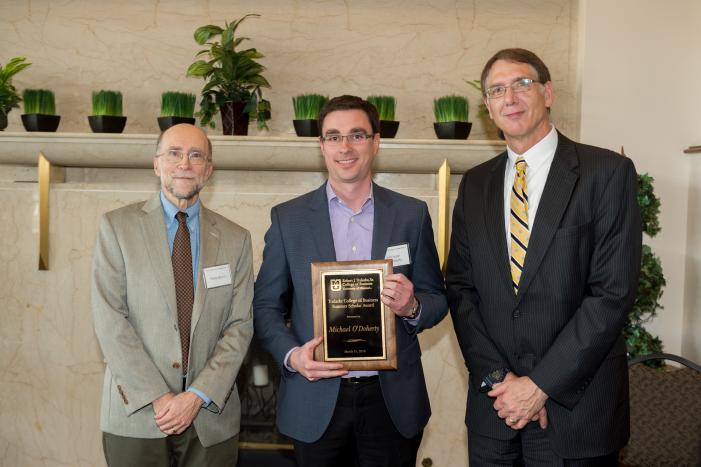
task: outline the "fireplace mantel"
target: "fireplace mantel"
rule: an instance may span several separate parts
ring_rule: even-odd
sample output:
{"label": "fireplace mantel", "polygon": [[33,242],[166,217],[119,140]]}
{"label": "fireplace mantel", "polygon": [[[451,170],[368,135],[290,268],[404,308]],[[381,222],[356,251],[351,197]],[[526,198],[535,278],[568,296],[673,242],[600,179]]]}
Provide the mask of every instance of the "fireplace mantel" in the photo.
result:
{"label": "fireplace mantel", "polygon": [[[36,133],[18,132],[1,132],[0,137],[0,165],[37,166],[39,197],[39,270],[49,269],[49,192],[51,184],[64,182],[66,168],[106,168],[151,169],[157,135],[153,134]],[[418,174],[435,174],[438,200],[437,244],[441,265],[444,266],[448,248],[450,180],[452,173],[461,173],[503,151],[505,147],[504,141],[455,140],[426,139],[422,140],[384,139],[372,170],[377,173]],[[326,172],[317,138],[244,136],[210,136],[213,147],[214,164],[218,170],[255,171]]]}
{"label": "fireplace mantel", "polygon": [[[36,166],[40,151],[53,166],[67,167],[110,168],[150,168],[157,134],[37,133],[15,132],[2,132],[0,136],[0,164]],[[282,171],[325,171],[317,138],[283,137],[255,137],[209,136],[212,142],[215,166],[220,170]],[[453,173],[460,173],[504,150],[504,141],[415,139],[383,139],[374,166],[375,172],[404,173],[436,173],[446,159]]]}

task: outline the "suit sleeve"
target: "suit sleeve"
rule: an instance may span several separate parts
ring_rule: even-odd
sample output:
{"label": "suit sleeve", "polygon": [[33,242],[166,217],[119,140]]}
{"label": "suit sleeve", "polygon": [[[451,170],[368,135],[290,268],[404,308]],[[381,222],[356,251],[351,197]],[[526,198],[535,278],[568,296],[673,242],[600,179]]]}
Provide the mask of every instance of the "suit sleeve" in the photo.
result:
{"label": "suit sleeve", "polygon": [[549,397],[568,408],[574,407],[583,394],[582,388],[589,382],[620,335],[634,300],[640,267],[642,235],[641,221],[637,199],[637,177],[633,164],[628,158],[620,157],[621,163],[614,170],[597,205],[592,226],[595,240],[588,279],[588,291],[579,308],[561,331],[542,359],[529,376]]}
{"label": "suit sleeve", "polygon": [[416,253],[414,257],[414,265],[412,279],[415,295],[421,304],[421,313],[415,327],[403,320],[405,327],[417,333],[435,326],[444,318],[448,310],[447,300],[443,276],[440,270],[440,266],[435,244],[430,216],[426,204],[422,203],[420,230]]}
{"label": "suit sleeve", "polygon": [[465,211],[465,193],[467,176],[463,176],[453,213],[450,250],[447,263],[446,278],[449,305],[451,316],[459,345],[474,387],[478,389],[485,376],[496,369],[505,368],[509,366],[506,360],[501,354],[487,333],[479,311],[480,299],[473,280],[473,272]]}
{"label": "suit sleeve", "polygon": [[284,359],[289,350],[301,344],[285,322],[285,316],[290,309],[290,302],[292,295],[292,282],[277,208],[272,208],[271,213],[271,225],[265,235],[265,244],[262,264],[256,281],[253,306],[254,314],[254,324],[256,336],[264,347],[271,353],[281,369],[285,368]]}
{"label": "suit sleeve", "polygon": [[222,327],[221,335],[213,351],[204,367],[193,382],[192,386],[200,390],[210,398],[213,403],[207,406],[208,410],[218,413],[223,409],[234,387],[235,380],[248,349],[253,333],[252,309],[253,287],[252,252],[250,235],[247,231],[239,253],[233,280],[233,298],[228,315]]}
{"label": "suit sleeve", "polygon": [[93,259],[92,282],[92,309],[96,335],[100,344],[104,357],[124,400],[127,413],[131,414],[150,404],[154,400],[168,392],[169,388],[156,366],[146,351],[140,338],[127,319],[129,312],[127,301],[126,274],[122,250],[109,215],[104,215],[101,220]]}

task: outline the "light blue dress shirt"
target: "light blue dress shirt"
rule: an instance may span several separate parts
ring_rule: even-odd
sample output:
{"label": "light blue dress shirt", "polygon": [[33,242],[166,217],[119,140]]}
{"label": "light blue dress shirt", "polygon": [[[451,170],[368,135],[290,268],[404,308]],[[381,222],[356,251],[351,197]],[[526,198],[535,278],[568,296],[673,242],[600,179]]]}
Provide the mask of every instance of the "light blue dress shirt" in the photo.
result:
{"label": "light blue dress shirt", "polygon": [[[200,225],[199,220],[200,206],[200,202],[198,199],[196,203],[184,210],[187,215],[186,223],[190,234],[190,240],[192,261],[193,281],[193,291],[196,290],[198,279],[197,273],[198,269],[200,238]],[[162,190],[160,194],[160,199],[163,210],[164,220],[166,227],[168,241],[170,254],[172,255],[175,236],[178,228],[179,224],[175,216],[180,210],[166,198]],[[211,399],[206,396],[203,392],[190,386],[187,390],[199,396],[204,401],[203,406],[207,406],[211,403]]]}

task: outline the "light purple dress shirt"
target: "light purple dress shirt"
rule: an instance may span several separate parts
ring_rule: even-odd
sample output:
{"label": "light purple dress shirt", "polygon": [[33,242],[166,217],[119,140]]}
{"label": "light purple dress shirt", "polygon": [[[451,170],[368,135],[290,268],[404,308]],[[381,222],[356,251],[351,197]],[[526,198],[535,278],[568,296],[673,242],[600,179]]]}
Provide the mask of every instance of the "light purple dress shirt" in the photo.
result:
{"label": "light purple dress shirt", "polygon": [[[367,199],[358,212],[354,213],[334,192],[329,182],[327,182],[326,189],[330,221],[332,232],[336,257],[336,261],[370,260],[372,256],[372,240],[374,220],[374,204],[371,189]],[[377,371],[350,371],[346,377],[360,377],[378,375]]]}

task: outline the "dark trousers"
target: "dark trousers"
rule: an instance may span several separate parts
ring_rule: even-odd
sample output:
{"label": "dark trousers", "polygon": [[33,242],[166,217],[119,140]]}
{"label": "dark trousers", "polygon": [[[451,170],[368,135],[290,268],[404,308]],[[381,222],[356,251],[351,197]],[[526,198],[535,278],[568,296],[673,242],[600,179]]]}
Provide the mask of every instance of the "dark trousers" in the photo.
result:
{"label": "dark trousers", "polygon": [[595,458],[569,459],[564,459],[555,454],[545,433],[539,426],[537,422],[532,422],[525,426],[512,440],[502,440],[491,438],[469,431],[468,436],[469,467],[505,466],[524,467],[618,467],[618,452]]}
{"label": "dark trousers", "polygon": [[300,467],[415,467],[417,453],[423,432],[410,439],[404,438],[396,429],[386,408],[381,391],[379,382],[376,378],[372,381],[358,383],[342,382],[334,413],[328,427],[320,439],[312,443],[305,443],[294,439],[295,456]]}
{"label": "dark trousers", "polygon": [[195,429],[192,425],[180,435],[171,435],[164,438],[149,439],[125,437],[103,432],[103,447],[108,467],[236,467],[238,456],[238,435],[225,441],[206,448],[202,446]]}

